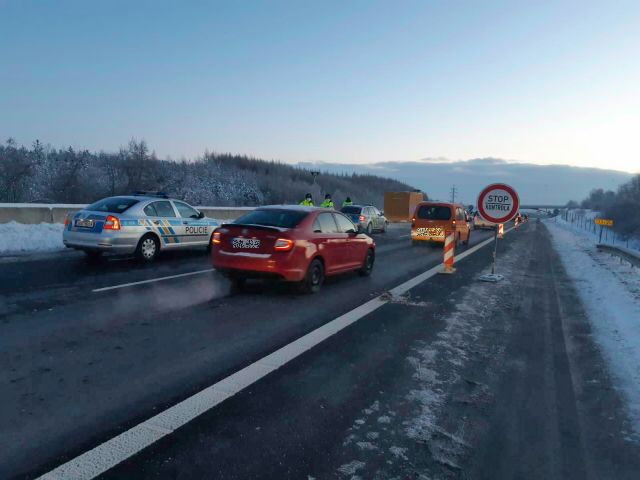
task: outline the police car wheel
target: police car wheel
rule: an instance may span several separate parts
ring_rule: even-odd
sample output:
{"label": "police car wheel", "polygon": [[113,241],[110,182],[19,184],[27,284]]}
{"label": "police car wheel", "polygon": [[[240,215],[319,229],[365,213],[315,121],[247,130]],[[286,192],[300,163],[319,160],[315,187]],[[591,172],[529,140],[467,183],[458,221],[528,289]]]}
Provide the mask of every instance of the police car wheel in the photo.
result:
{"label": "police car wheel", "polygon": [[375,255],[373,250],[369,249],[366,255],[365,259],[361,268],[358,272],[360,276],[369,276],[372,272],[375,260]]}
{"label": "police car wheel", "polygon": [[144,261],[150,261],[154,260],[158,253],[159,249],[159,243],[157,239],[152,235],[145,235],[139,242],[136,252],[137,257]]}
{"label": "police car wheel", "polygon": [[383,226],[381,230],[381,233],[386,233],[388,225],[388,222],[385,221],[383,224]]}

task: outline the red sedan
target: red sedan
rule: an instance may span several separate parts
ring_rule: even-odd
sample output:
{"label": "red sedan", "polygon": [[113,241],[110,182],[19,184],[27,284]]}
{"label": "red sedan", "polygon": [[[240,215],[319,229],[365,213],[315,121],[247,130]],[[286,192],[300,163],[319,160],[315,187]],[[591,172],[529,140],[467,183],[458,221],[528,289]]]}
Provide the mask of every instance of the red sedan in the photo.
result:
{"label": "red sedan", "polygon": [[236,288],[241,288],[247,278],[274,278],[292,282],[300,282],[303,290],[313,293],[319,291],[325,277],[356,270],[363,276],[368,276],[373,268],[375,257],[375,243],[370,237],[361,233],[348,217],[332,210],[298,206],[269,206],[255,209],[232,223],[222,225],[215,230],[212,237],[212,263],[214,267],[233,281]]}

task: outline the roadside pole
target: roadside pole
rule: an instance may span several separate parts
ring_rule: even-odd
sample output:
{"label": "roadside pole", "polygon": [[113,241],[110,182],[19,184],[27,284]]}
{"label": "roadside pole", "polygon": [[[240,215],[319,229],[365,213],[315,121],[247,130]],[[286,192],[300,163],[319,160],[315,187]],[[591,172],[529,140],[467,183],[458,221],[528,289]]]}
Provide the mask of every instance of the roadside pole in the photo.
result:
{"label": "roadside pole", "polygon": [[494,237],[494,242],[493,259],[491,273],[491,275],[495,275],[496,265],[497,256],[498,238],[499,238],[498,233],[498,229],[497,225],[495,230]]}

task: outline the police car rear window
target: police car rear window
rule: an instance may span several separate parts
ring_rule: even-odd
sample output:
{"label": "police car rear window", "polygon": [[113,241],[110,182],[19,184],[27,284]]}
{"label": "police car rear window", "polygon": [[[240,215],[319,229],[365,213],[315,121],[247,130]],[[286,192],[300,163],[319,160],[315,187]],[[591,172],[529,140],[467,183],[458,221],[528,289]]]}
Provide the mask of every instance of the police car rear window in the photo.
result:
{"label": "police car rear window", "polygon": [[126,198],[122,197],[110,197],[96,202],[86,207],[86,210],[105,212],[112,213],[122,213],[132,206],[138,203],[139,201],[135,199]]}
{"label": "police car rear window", "polygon": [[257,209],[237,219],[234,223],[243,224],[249,224],[271,226],[283,228],[295,228],[308,214],[308,212],[291,210],[277,209]]}
{"label": "police car rear window", "polygon": [[451,208],[447,206],[433,206],[423,205],[419,207],[417,214],[417,218],[421,219],[432,220],[451,220]]}
{"label": "police car rear window", "polygon": [[344,213],[349,214],[360,214],[362,209],[362,207],[349,206],[345,206],[340,210]]}

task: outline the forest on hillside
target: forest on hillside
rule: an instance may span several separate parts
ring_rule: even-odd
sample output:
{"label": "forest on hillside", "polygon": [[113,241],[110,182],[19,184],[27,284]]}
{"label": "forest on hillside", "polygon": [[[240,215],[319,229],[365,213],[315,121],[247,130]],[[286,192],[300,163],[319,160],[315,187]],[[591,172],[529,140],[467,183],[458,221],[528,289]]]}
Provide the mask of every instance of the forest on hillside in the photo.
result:
{"label": "forest on hillside", "polygon": [[635,177],[620,186],[616,191],[599,189],[595,189],[590,192],[590,195],[579,204],[574,201],[568,202],[567,207],[574,208],[590,209],[595,211],[599,211],[604,218],[612,219],[614,222],[613,230],[617,232],[622,238],[640,238],[640,175],[636,175]]}
{"label": "forest on hillside", "polygon": [[89,203],[103,197],[130,193],[137,190],[160,190],[195,205],[250,206],[265,204],[298,203],[307,192],[312,193],[315,203],[319,204],[325,193],[330,193],[337,205],[349,195],[355,203],[370,203],[382,208],[383,192],[414,190],[411,186],[395,180],[371,175],[322,173],[314,180],[310,170],[274,161],[266,161],[239,155],[206,152],[199,158],[192,160],[163,160],[156,157],[145,141],[132,140],[117,152],[111,153],[72,149],[57,149],[36,141],[29,148],[17,144],[12,138],[0,147],[0,202]]}

